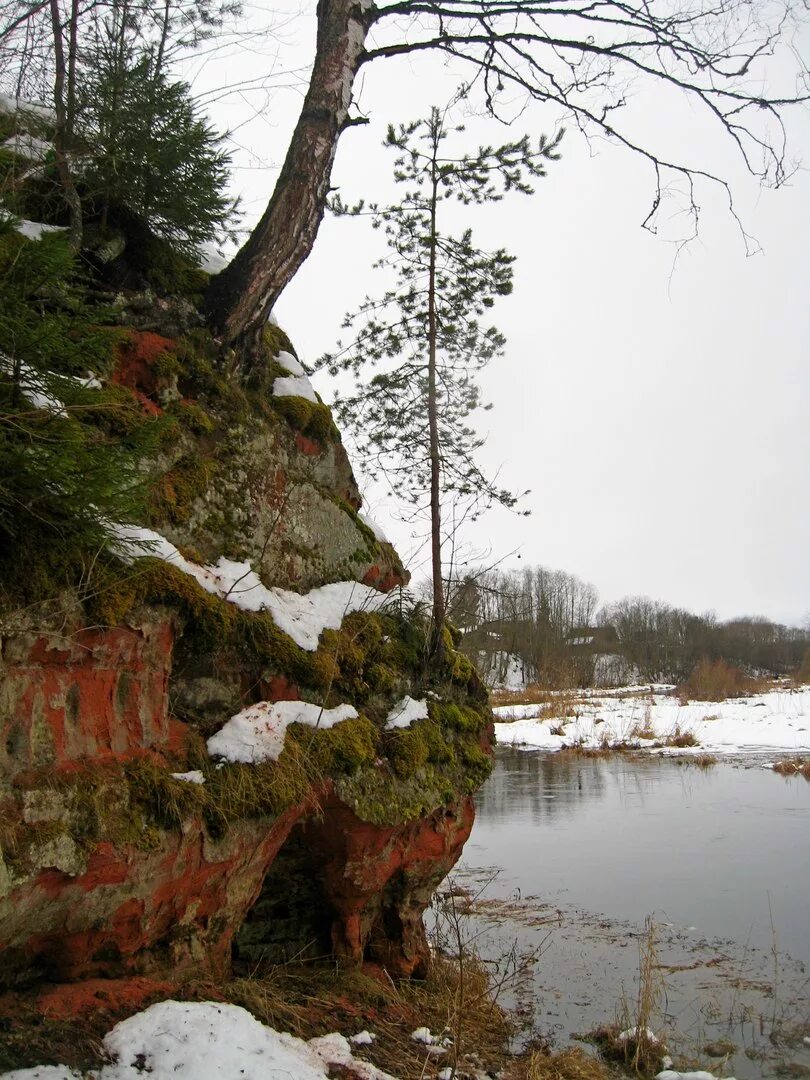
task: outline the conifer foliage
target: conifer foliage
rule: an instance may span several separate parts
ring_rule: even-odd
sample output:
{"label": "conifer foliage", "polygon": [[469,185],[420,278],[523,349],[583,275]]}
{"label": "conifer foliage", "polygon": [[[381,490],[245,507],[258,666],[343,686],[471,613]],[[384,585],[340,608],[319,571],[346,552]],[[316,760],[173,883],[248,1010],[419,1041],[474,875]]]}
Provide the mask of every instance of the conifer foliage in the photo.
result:
{"label": "conifer foliage", "polygon": [[[137,241],[145,229],[171,244],[176,252],[196,260],[203,242],[224,238],[235,225],[235,201],[226,194],[231,155],[205,117],[188,84],[177,77],[176,64],[196,46],[216,35],[241,9],[229,0],[143,0],[135,5],[126,0],[84,6],[67,0],[31,5],[11,0],[9,26],[0,28],[0,91],[8,101],[30,95],[35,105],[18,109],[11,124],[25,135],[36,134],[50,150],[41,168],[27,170],[28,183],[0,183],[0,204],[29,218],[34,202],[37,219],[68,226],[71,251],[80,253],[90,232],[90,245],[107,238],[116,230]],[[37,131],[30,131],[30,116],[37,117]]]}
{"label": "conifer foliage", "polygon": [[440,651],[445,608],[441,555],[441,504],[447,497],[473,500],[476,513],[495,502],[513,508],[518,498],[483,472],[475,457],[484,441],[468,420],[482,405],[475,376],[491,359],[502,356],[506,340],[497,328],[482,321],[498,298],[512,292],[513,258],[503,249],[487,252],[475,244],[470,228],[454,234],[445,225],[445,208],[449,199],[467,206],[496,202],[509,192],[532,193],[531,180],[544,176],[546,163],[557,159],[561,133],[551,142],[543,136],[533,148],[527,136],[498,147],[480,147],[476,154],[453,155],[444,144],[465,129],[448,125],[446,113],[434,108],[427,118],[388,131],[386,145],[395,152],[394,180],[405,188],[402,197],[391,205],[347,206],[337,197],[330,206],[338,215],[370,215],[374,226],[383,230],[390,253],[376,265],[393,273],[395,284],[377,299],[367,297],[358,310],[345,317],[344,326],[356,332],[353,341],[318,361],[333,375],[348,373],[355,379],[353,391],[337,398],[334,407],[340,422],[354,433],[361,455],[376,469],[384,471],[395,492],[415,507],[429,505],[432,543],[433,609],[436,651]]}
{"label": "conifer foliage", "polygon": [[215,239],[233,220],[235,204],[226,194],[230,156],[222,147],[222,139],[202,117],[186,82],[172,82],[164,71],[155,68],[152,52],[146,51],[132,58],[126,66],[100,58],[102,63],[87,76],[79,106],[79,134],[87,152],[87,165],[82,177],[82,188],[99,208],[105,224],[112,209],[124,209],[142,219],[154,234],[172,243],[177,250],[193,258],[202,243]]}
{"label": "conifer foliage", "polygon": [[[85,315],[80,294],[69,284],[77,272],[65,231],[47,233],[35,241],[20,235],[9,218],[0,220],[0,575],[4,587],[24,596],[56,591],[76,569],[76,561],[93,559],[115,543],[115,522],[136,520],[142,509],[145,478],[140,467],[145,455],[154,450],[161,424],[144,417],[114,390],[103,390],[97,380],[82,379],[82,365],[101,367],[102,356],[109,356],[119,331],[98,325],[99,310]],[[45,590],[35,576],[46,569],[54,575],[53,587]]]}

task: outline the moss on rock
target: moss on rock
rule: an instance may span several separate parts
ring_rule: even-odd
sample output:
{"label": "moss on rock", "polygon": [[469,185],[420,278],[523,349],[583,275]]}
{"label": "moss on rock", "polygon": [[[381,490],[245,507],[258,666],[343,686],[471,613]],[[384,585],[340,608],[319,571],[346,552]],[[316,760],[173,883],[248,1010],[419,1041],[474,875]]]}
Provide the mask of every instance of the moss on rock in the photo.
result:
{"label": "moss on rock", "polygon": [[339,436],[329,407],[320,401],[313,402],[303,397],[294,395],[278,396],[273,395],[270,400],[272,407],[285,418],[294,429],[317,442],[324,443],[329,440],[339,441]]}

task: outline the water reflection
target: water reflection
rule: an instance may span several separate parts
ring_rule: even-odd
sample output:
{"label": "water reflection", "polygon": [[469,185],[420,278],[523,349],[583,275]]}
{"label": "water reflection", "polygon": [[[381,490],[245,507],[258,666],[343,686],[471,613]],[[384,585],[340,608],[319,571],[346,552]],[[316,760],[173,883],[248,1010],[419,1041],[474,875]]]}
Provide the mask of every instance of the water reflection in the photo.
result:
{"label": "water reflection", "polygon": [[648,913],[706,936],[734,937],[766,949],[773,940],[772,919],[782,948],[810,962],[810,786],[803,780],[786,782],[766,770],[733,768],[726,764],[707,771],[677,765],[667,759],[581,758],[499,749],[496,768],[477,798],[477,822],[464,856],[468,866],[501,866],[504,888],[560,900],[619,919],[642,920]]}
{"label": "water reflection", "polygon": [[499,753],[499,766],[477,797],[478,812],[490,822],[512,820],[517,804],[521,806],[523,814],[535,823],[540,823],[557,816],[575,813],[579,802],[599,799],[605,792],[605,776],[596,759],[579,759],[518,751],[506,750]]}
{"label": "water reflection", "polygon": [[810,785],[801,779],[785,782],[768,770],[720,765],[706,772],[659,758],[578,758],[501,749],[492,776],[477,797],[477,820],[456,879],[479,899],[470,931],[485,958],[496,965],[513,948],[543,951],[530,982],[514,999],[540,1035],[562,1047],[573,1035],[614,1020],[621,995],[635,1002],[638,974],[637,947],[646,915],[655,916],[658,957],[665,989],[654,1027],[664,1033],[672,1056],[717,1073],[718,1062],[705,1056],[704,1047],[722,1040],[735,1048],[725,1070],[743,1080],[769,1080],[776,1075],[810,1075],[810,1052],[799,1039],[785,1042],[785,1034],[806,1032],[810,1008]]}

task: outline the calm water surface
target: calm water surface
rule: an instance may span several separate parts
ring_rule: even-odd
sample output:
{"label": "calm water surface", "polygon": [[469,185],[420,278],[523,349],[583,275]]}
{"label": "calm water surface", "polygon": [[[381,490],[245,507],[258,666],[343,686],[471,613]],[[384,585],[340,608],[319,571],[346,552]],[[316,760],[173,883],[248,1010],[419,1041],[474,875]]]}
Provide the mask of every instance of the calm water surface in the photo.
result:
{"label": "calm water surface", "polygon": [[779,948],[810,964],[810,783],[799,777],[785,780],[766,769],[721,765],[705,770],[663,759],[567,759],[560,756],[501,749],[494,774],[477,796],[477,820],[464,857],[469,866],[499,866],[503,886],[562,901],[616,918],[640,921],[648,914],[709,937],[734,938],[768,950],[776,932]]}
{"label": "calm water surface", "polygon": [[[504,748],[498,751],[495,772],[477,797],[477,819],[455,881],[477,898],[471,923],[482,955],[495,963],[513,945],[526,950],[541,948],[540,958],[511,1002],[521,1007],[533,1030],[558,1046],[618,1017],[622,998],[635,1002],[639,951],[646,916],[654,919],[663,992],[656,1023],[677,1063],[744,1080],[761,1080],[780,1075],[788,1064],[810,1070],[810,964],[810,784],[801,778],[785,780],[767,769],[723,764],[706,770],[660,758],[573,758]],[[721,1040],[735,1049],[727,1061],[717,1061],[706,1049]]]}

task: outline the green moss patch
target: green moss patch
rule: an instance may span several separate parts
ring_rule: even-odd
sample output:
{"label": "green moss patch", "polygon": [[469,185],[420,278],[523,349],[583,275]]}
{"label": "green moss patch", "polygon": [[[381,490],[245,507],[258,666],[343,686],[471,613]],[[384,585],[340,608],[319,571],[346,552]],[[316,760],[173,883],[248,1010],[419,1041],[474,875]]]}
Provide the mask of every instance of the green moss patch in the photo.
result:
{"label": "green moss patch", "polygon": [[232,605],[208,593],[191,577],[165,561],[154,557],[140,558],[132,567],[99,568],[95,589],[85,603],[96,622],[108,625],[115,625],[126,621],[133,610],[143,605],[165,606],[179,613],[186,623],[186,632],[196,640],[208,645],[217,645],[234,637],[239,610]]}
{"label": "green moss patch", "polygon": [[166,473],[154,481],[151,487],[149,499],[149,522],[158,525],[163,522],[168,521],[175,525],[183,524],[189,520],[195,501],[206,493],[216,472],[217,464],[212,458],[204,458],[192,453],[183,457]]}
{"label": "green moss patch", "polygon": [[430,702],[428,707],[431,718],[441,727],[458,732],[476,734],[480,733],[486,725],[488,718],[486,714],[468,705],[461,705],[450,702],[445,703],[435,702]]}
{"label": "green moss patch", "polygon": [[321,402],[312,402],[305,398],[294,396],[272,396],[269,401],[273,408],[287,420],[291,427],[317,442],[340,441],[330,408]]}
{"label": "green moss patch", "polygon": [[297,358],[297,353],[287,334],[277,324],[267,323],[262,333],[262,342],[269,361],[275,360],[282,351],[287,352]]}

